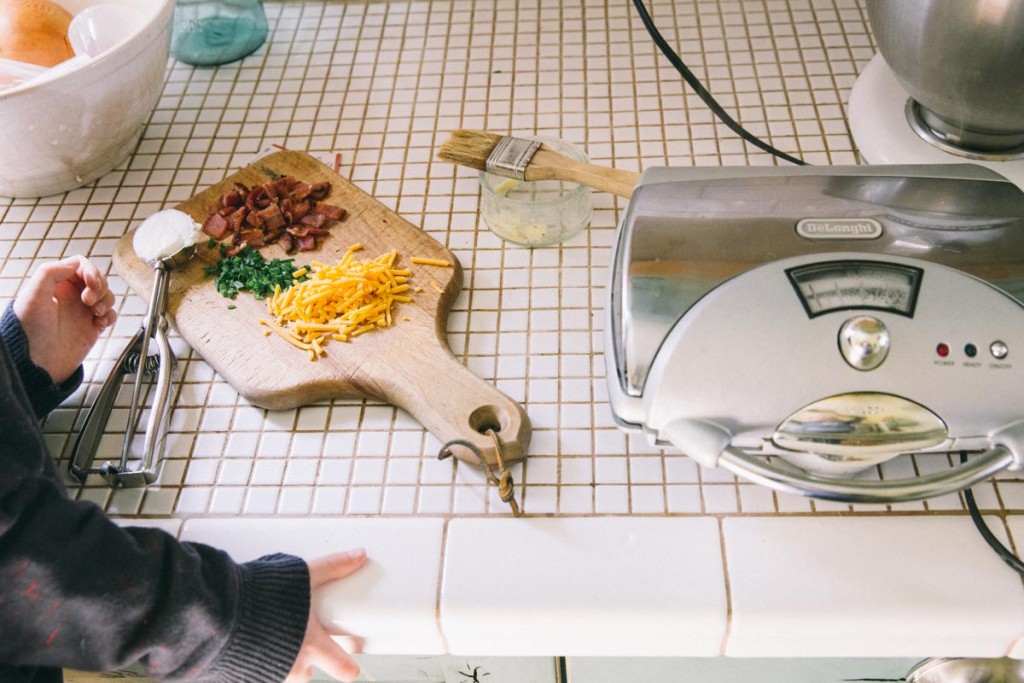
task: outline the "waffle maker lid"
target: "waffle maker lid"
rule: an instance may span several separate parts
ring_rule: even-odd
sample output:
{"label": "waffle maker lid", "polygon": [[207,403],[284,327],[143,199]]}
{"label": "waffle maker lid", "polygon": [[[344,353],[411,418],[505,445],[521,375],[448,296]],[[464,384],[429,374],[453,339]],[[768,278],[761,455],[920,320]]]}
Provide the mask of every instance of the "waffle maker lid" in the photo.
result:
{"label": "waffle maker lid", "polygon": [[[787,479],[782,486],[750,454],[774,455],[815,475],[848,475],[903,452],[973,446],[990,456],[994,433],[1004,433],[1002,452],[979,470],[1019,466],[1021,449],[1008,436],[1024,418],[1024,387],[1024,361],[1013,361],[1024,352],[1024,249],[1024,193],[1000,175],[979,166],[966,165],[767,168],[658,168],[643,173],[620,228],[612,259],[606,351],[608,384],[613,414],[622,427],[644,430],[655,444],[676,446],[707,464],[734,467],[737,458],[758,471],[763,483],[809,495],[855,500],[877,499],[880,492],[849,492],[850,483],[836,482],[836,491],[809,491]],[[944,396],[969,386],[1000,389],[992,399],[967,405]],[[934,485],[885,493],[920,498],[938,494]],[[886,346],[867,360],[858,359],[871,344]],[[969,344],[982,358],[960,357]]]}

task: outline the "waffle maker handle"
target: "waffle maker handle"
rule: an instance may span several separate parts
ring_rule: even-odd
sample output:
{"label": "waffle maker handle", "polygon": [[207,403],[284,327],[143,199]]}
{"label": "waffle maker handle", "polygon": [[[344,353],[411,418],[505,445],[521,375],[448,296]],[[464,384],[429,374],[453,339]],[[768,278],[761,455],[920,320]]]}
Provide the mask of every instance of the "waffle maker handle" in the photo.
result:
{"label": "waffle maker handle", "polygon": [[660,435],[701,463],[720,466],[743,478],[783,492],[841,502],[856,503],[889,504],[921,500],[958,492],[982,481],[1006,469],[1024,469],[1024,422],[1017,423],[995,434],[991,440],[992,446],[986,451],[972,458],[965,464],[951,470],[912,478],[877,481],[864,481],[820,476],[792,467],[778,467],[757,456],[728,444],[732,437],[719,426],[697,421],[681,420],[669,425]]}
{"label": "waffle maker handle", "polygon": [[733,447],[727,447],[720,456],[719,465],[739,476],[784,492],[849,503],[875,503],[888,504],[920,500],[957,492],[970,487],[1009,467],[1015,460],[1013,453],[1005,446],[997,445],[963,465],[947,472],[905,479],[878,481],[861,481],[822,477],[799,471],[786,471]]}

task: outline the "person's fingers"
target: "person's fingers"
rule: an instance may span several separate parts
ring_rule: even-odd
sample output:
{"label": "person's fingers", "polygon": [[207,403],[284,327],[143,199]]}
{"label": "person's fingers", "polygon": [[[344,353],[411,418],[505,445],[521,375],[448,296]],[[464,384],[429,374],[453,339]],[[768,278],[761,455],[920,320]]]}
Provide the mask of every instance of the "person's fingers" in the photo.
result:
{"label": "person's fingers", "polygon": [[35,294],[44,297],[51,297],[60,285],[65,282],[71,282],[80,289],[83,303],[88,306],[93,306],[107,294],[108,288],[106,279],[95,265],[84,256],[77,255],[40,266],[33,275]]}
{"label": "person's fingers", "polygon": [[74,260],[78,265],[78,276],[85,285],[82,294],[82,302],[89,306],[94,306],[101,302],[109,292],[106,279],[95,264],[83,256],[73,256],[68,260]]}
{"label": "person's fingers", "polygon": [[314,664],[330,676],[342,681],[353,681],[359,676],[360,668],[355,659],[336,643],[322,627],[316,628],[318,624],[309,626],[316,629],[311,645],[315,654]]}
{"label": "person's fingers", "polygon": [[315,589],[326,582],[346,577],[360,568],[366,562],[366,550],[359,548],[345,552],[335,553],[308,561],[311,588]]}
{"label": "person's fingers", "polygon": [[78,261],[72,258],[41,265],[33,275],[33,280],[37,294],[44,297],[52,297],[60,284],[67,281],[76,279],[78,271]]}
{"label": "person's fingers", "polygon": [[56,262],[41,266],[35,275],[36,288],[33,294],[42,298],[57,296],[63,298],[71,293],[58,294],[60,286],[66,282],[73,285],[78,296],[84,305],[91,307],[93,315],[97,317],[95,324],[101,330],[112,325],[117,316],[107,316],[115,302],[115,296],[109,289],[106,278],[90,260],[80,255],[75,255]]}
{"label": "person's fingers", "polygon": [[114,293],[108,290],[105,293],[92,307],[93,314],[98,317],[102,316],[112,309],[115,302]]}
{"label": "person's fingers", "polygon": [[[301,681],[301,675],[308,662],[318,667],[333,678],[344,681],[353,681],[359,674],[359,666],[353,658],[332,639],[311,608],[306,634],[295,667],[288,679],[288,683]],[[366,551],[360,547],[349,551],[336,553],[308,561],[311,591],[325,583],[347,577],[366,563]]]}
{"label": "person's fingers", "polygon": [[308,666],[300,671],[293,671],[289,674],[284,683],[306,683],[312,679],[312,666]]}
{"label": "person's fingers", "polygon": [[101,332],[112,326],[116,321],[118,316],[116,310],[111,309],[101,316],[94,317],[94,324]]}

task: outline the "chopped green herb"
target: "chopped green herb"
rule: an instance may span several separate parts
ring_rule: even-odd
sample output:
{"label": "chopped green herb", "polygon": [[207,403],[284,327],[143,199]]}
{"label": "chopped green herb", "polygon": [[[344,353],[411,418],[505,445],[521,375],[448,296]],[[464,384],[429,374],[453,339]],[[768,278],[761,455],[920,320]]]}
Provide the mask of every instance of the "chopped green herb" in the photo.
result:
{"label": "chopped green herb", "polygon": [[232,304],[231,304],[227,306],[228,311],[229,310],[234,310],[238,307],[236,305]]}
{"label": "chopped green herb", "polygon": [[207,242],[207,247],[208,249],[212,249],[217,246],[219,242],[216,238],[212,237],[210,237]]}
{"label": "chopped green herb", "polygon": [[226,247],[222,244],[220,248],[222,257],[216,264],[205,269],[205,274],[215,276],[215,282],[218,292],[227,298],[234,299],[240,291],[247,291],[257,298],[265,298],[273,293],[278,284],[283,291],[289,289],[295,279],[304,280],[307,276],[292,278],[296,269],[292,259],[280,259],[266,260],[259,252],[247,247],[234,256],[226,256]]}

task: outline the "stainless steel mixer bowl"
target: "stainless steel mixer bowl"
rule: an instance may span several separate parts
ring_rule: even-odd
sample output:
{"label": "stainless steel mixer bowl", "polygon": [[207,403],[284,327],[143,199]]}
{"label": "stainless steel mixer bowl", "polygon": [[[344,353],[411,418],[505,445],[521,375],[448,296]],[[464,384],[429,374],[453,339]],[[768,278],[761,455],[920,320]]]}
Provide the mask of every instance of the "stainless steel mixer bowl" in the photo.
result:
{"label": "stainless steel mixer bowl", "polygon": [[869,21],[881,54],[909,95],[917,104],[914,113],[943,141],[969,150],[1000,152],[1024,146],[1024,0],[865,0]]}

